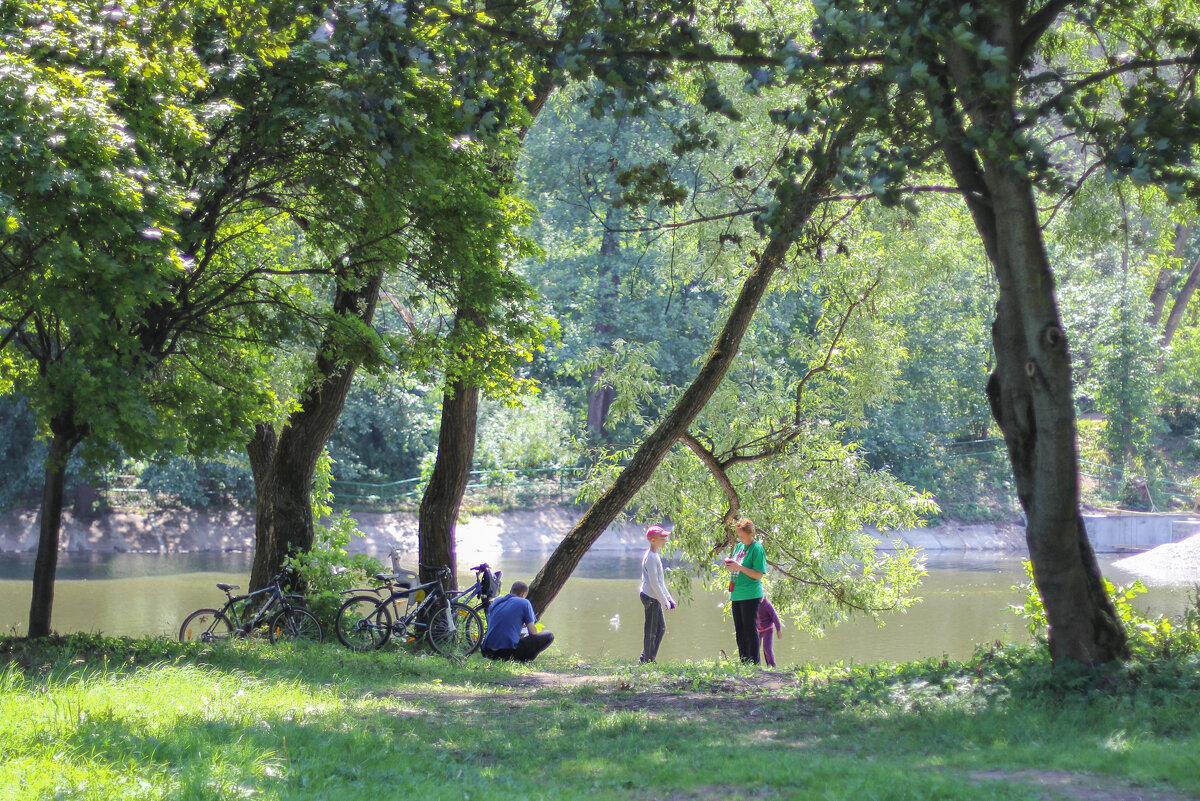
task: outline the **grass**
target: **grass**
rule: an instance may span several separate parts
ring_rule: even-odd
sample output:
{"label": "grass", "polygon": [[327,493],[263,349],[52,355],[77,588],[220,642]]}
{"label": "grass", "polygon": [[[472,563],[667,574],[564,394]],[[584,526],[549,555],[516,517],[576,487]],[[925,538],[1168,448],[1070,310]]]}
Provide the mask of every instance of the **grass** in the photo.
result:
{"label": "grass", "polygon": [[898,665],[813,667],[770,673],[727,663],[635,665],[552,656],[526,667],[471,658],[461,663],[395,651],[357,655],[333,645],[234,643],[219,647],[78,635],[34,642],[0,637],[0,799],[341,799],[403,796],[438,799],[921,799],[1037,799],[1047,797],[1037,777],[1068,778],[1060,798],[1092,781],[1092,799],[1129,799],[1128,788],[1151,787],[1164,799],[1200,797],[1200,663],[1195,655],[1155,657],[1098,675],[1050,669],[1042,648],[1005,647],[981,652],[968,662],[928,661]]}

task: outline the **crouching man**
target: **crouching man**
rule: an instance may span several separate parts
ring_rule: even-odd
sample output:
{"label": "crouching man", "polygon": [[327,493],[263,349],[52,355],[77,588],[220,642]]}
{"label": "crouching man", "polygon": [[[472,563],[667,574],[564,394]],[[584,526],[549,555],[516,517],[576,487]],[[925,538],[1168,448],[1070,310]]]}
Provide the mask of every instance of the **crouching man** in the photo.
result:
{"label": "crouching man", "polygon": [[[531,603],[527,600],[528,586],[525,582],[515,581],[510,588],[510,593],[493,601],[487,613],[488,628],[481,647],[482,656],[492,659],[530,662],[553,642],[554,636],[551,632],[536,633],[535,623],[537,619]],[[523,627],[527,633],[522,635]]]}

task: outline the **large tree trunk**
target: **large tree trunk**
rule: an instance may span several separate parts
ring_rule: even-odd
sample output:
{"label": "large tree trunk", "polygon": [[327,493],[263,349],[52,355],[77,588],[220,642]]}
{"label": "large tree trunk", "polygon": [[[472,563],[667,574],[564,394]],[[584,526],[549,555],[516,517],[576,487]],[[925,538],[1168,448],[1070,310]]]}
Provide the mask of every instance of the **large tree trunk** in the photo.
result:
{"label": "large tree trunk", "polygon": [[[930,110],[954,129],[943,140],[943,152],[971,214],[997,277],[999,293],[992,333],[997,365],[988,381],[987,396],[1006,442],[1019,500],[1026,516],[1026,537],[1036,583],[1048,617],[1051,659],[1095,665],[1124,657],[1127,639],[1105,590],[1095,556],[1088,540],[1079,506],[1079,476],[1070,357],[1056,301],[1054,278],[1044,244],[1031,181],[999,146],[967,151],[962,112],[969,116],[976,129],[992,131],[996,141],[1017,141],[1015,97],[983,92],[978,80],[982,70],[974,54],[947,42],[943,52],[949,67],[945,93],[930,98]],[[1009,55],[1008,64],[1017,65],[1023,35],[1017,31],[1018,15],[998,5],[992,17],[980,18],[979,27],[991,44],[1001,46]]]}
{"label": "large tree trunk", "polygon": [[641,445],[610,488],[592,504],[551,555],[533,582],[528,596],[538,614],[542,613],[562,588],[587,551],[648,480],[674,444],[679,440],[719,386],[737,354],[743,337],[774,274],[784,263],[788,252],[823,196],[827,194],[835,166],[832,161],[812,171],[802,186],[796,188],[788,211],[750,272],[702,368],[674,406]]}
{"label": "large tree trunk", "polygon": [[1026,536],[1036,584],[1043,600],[1049,624],[1050,653],[1055,663],[1071,661],[1094,666],[1126,656],[1126,636],[1107,593],[1080,514],[1078,459],[1070,358],[1055,298],[1054,280],[1043,243],[1032,188],[1005,165],[989,170],[987,177],[998,223],[996,270],[1000,292],[992,335],[997,363],[988,384],[988,398],[1007,445],[1019,500],[1026,515]]}
{"label": "large tree trunk", "polygon": [[66,469],[70,455],[82,440],[85,433],[73,422],[71,414],[65,413],[51,420],[51,441],[45,463],[44,483],[39,519],[39,541],[33,576],[33,583],[27,637],[36,639],[51,634],[51,621],[59,545]]}
{"label": "large tree trunk", "polygon": [[443,401],[438,450],[433,472],[421,502],[418,527],[419,565],[422,583],[433,580],[439,567],[446,566],[451,569],[451,587],[456,587],[457,565],[454,545],[456,521],[473,461],[476,435],[479,388],[457,381],[449,388]]}
{"label": "large tree trunk", "polygon": [[[419,509],[418,530],[418,567],[422,583],[432,581],[440,567],[450,567],[450,588],[457,588],[457,569],[455,545],[456,522],[473,463],[476,440],[479,388],[460,379],[448,384],[443,398],[438,447],[433,470]],[[469,305],[466,292],[461,292],[459,306],[455,316],[455,328],[470,324],[477,324],[476,315]]]}
{"label": "large tree trunk", "polygon": [[[357,365],[337,355],[342,349],[338,344],[339,332],[330,329],[316,355],[316,380],[277,436],[271,425],[260,425],[248,446],[256,492],[256,546],[249,587],[256,589],[266,586],[277,573],[290,552],[310,549],[315,538],[311,502],[311,484],[317,462],[343,408]],[[352,288],[339,287],[333,306],[334,314],[370,323],[373,319],[383,275],[379,272]]]}

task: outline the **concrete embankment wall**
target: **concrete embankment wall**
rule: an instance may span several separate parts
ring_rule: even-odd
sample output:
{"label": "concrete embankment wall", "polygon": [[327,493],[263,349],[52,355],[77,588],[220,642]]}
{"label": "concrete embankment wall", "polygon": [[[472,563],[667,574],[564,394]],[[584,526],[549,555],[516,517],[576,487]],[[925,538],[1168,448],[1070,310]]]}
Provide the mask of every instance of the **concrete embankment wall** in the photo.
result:
{"label": "concrete embankment wall", "polygon": [[[111,514],[92,520],[76,520],[66,514],[61,535],[61,550],[74,552],[140,552],[167,553],[251,549],[253,542],[253,513],[247,510],[212,512],[193,510],[166,510],[144,514]],[[460,522],[456,533],[459,559],[489,559],[505,553],[535,553],[551,551],[577,521],[582,511],[571,507],[555,506],[472,517]],[[1200,515],[1085,514],[1085,523],[1094,548],[1099,552],[1135,552],[1186,538],[1200,532]],[[881,548],[910,546],[932,551],[1026,551],[1024,528],[1018,523],[1000,524],[956,524],[880,534]],[[351,550],[384,556],[393,546],[410,555],[417,550],[417,521],[412,513],[370,513],[355,516],[366,537],[354,539]],[[13,511],[0,516],[0,552],[28,552],[36,550],[38,534],[36,512]],[[636,552],[646,547],[642,527],[629,524],[614,524],[598,541],[592,550],[603,552]]]}
{"label": "concrete embankment wall", "polygon": [[[1151,514],[1122,512],[1106,514],[1084,514],[1084,520],[1090,541],[1095,552],[1104,553],[1143,551],[1167,543],[1177,542],[1200,532],[1200,517],[1190,514]],[[957,524],[887,533],[880,536],[885,548],[896,543],[933,551],[946,550],[984,550],[1026,552],[1025,527],[1019,523],[1003,524]]]}

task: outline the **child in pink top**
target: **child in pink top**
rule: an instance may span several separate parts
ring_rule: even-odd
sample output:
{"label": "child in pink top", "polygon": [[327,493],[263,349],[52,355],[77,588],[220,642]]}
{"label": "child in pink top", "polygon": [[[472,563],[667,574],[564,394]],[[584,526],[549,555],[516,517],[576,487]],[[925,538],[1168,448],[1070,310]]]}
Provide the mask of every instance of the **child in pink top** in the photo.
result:
{"label": "child in pink top", "polygon": [[782,625],[776,611],[769,601],[764,597],[759,605],[757,615],[757,629],[760,640],[763,657],[767,666],[772,667],[776,666],[773,650],[773,639],[776,632],[782,638]]}

